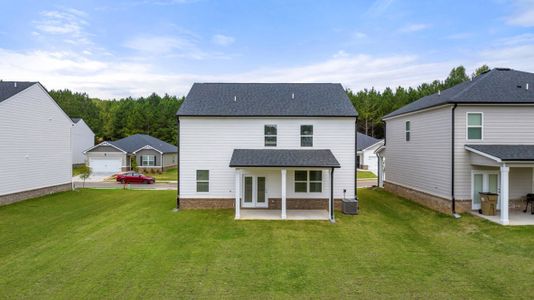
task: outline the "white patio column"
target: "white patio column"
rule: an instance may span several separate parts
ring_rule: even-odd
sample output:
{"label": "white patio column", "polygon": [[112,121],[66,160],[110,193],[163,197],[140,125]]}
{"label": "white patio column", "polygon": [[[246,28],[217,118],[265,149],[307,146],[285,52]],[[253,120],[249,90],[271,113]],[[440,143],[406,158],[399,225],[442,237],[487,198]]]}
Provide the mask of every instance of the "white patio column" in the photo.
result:
{"label": "white patio column", "polygon": [[501,189],[500,198],[500,220],[501,224],[505,225],[509,225],[509,167],[504,164],[500,168],[500,191]]}
{"label": "white patio column", "polygon": [[241,189],[241,170],[237,169],[236,168],[235,175],[235,219],[240,219],[240,207]]}
{"label": "white patio column", "polygon": [[286,209],[287,209],[286,200],[286,180],[287,170],[285,169],[281,169],[281,219],[285,219],[287,218],[287,214]]}
{"label": "white patio column", "polygon": [[383,159],[381,155],[378,155],[378,170],[379,174],[378,179],[378,186],[381,188],[383,188],[384,178],[384,166]]}

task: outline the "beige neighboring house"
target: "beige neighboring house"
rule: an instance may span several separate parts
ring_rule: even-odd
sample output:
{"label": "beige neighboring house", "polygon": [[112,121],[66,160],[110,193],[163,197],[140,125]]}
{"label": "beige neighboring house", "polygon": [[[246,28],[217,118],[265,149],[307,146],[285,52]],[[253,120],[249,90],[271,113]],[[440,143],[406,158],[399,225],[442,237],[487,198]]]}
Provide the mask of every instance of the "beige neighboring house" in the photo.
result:
{"label": "beige neighboring house", "polygon": [[386,128],[385,146],[377,151],[381,159],[387,159],[386,169],[382,168],[379,182],[388,190],[445,213],[453,213],[471,211],[476,212],[481,207],[480,192],[490,192],[500,194],[497,205],[498,215],[493,218],[502,224],[519,224],[519,219],[531,218],[531,224],[534,224],[534,215],[524,213],[527,195],[534,192],[534,74],[502,68],[497,68],[436,94],[425,97],[385,116]]}
{"label": "beige neighboring house", "polygon": [[0,81],[0,205],[7,204],[55,192],[70,190],[72,174],[71,136],[72,121],[51,97],[43,86],[37,82],[24,82]]}
{"label": "beige neighboring house", "polygon": [[140,171],[154,170],[159,171],[163,171],[177,166],[177,147],[154,137],[143,134],[137,134],[115,141],[106,141],[92,147],[84,151],[86,158],[87,164],[95,174],[112,174],[130,170],[134,159]]}

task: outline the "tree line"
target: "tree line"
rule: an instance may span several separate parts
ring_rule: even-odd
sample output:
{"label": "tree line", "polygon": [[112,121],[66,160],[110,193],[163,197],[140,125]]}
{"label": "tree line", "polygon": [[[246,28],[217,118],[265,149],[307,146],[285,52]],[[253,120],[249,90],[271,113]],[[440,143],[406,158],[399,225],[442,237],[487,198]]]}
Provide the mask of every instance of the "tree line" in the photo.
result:
{"label": "tree line", "polygon": [[95,134],[97,142],[108,140],[115,140],[139,133],[150,135],[172,144],[176,144],[176,119],[175,115],[184,99],[168,95],[160,96],[154,93],[148,97],[132,98],[130,97],[117,100],[104,100],[90,97],[85,93],[73,92],[66,89],[64,90],[51,90],[50,94],[64,111],[71,117],[83,118]]}
{"label": "tree line", "polygon": [[[105,140],[116,140],[137,133],[147,134],[176,145],[176,119],[175,115],[185,97],[179,97],[167,95],[161,96],[154,93],[147,97],[106,100],[90,97],[85,93],[73,92],[65,88],[64,90],[51,90],[50,94],[67,114],[71,117],[83,118],[95,134],[97,142]],[[489,70],[489,66],[483,65],[472,74],[468,76],[464,67],[460,66],[453,68],[445,80],[435,80],[429,83],[423,83],[414,88],[410,87],[406,88],[400,86],[394,89],[387,87],[382,91],[378,91],[373,88],[357,91],[347,90],[348,97],[359,113],[358,122],[358,130],[368,135],[380,138],[384,137],[384,125],[382,121],[383,116],[401,107],[425,96],[433,94],[479,75]]]}

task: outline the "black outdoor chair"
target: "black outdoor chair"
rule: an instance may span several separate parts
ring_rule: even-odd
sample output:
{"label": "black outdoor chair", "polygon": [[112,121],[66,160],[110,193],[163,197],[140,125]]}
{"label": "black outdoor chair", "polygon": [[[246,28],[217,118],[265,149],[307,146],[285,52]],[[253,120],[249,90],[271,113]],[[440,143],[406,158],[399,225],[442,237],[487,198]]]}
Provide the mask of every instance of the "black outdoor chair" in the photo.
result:
{"label": "black outdoor chair", "polygon": [[534,214],[534,194],[527,194],[526,201],[526,206],[523,212],[526,213],[528,209],[528,205],[530,204],[531,206],[531,214]]}

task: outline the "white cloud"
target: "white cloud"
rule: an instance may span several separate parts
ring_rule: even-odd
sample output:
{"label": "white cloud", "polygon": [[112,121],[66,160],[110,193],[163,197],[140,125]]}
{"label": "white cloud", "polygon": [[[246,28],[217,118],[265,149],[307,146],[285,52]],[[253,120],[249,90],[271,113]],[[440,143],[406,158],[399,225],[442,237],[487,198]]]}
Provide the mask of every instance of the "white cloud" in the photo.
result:
{"label": "white cloud", "polygon": [[352,35],[354,39],[363,39],[367,38],[367,34],[363,32],[354,32]]}
{"label": "white cloud", "polygon": [[469,32],[459,32],[461,33],[452,34],[445,37],[446,39],[453,40],[461,40],[468,39],[474,36],[473,35],[473,34]]}
{"label": "white cloud", "polygon": [[493,67],[507,67],[519,70],[525,71],[534,72],[534,44],[527,45],[513,46],[501,48],[496,48],[484,51],[480,53],[481,62]]}
{"label": "white cloud", "polygon": [[192,83],[196,81],[207,82],[212,81],[229,82],[341,82],[346,87],[357,89],[373,87],[380,88],[400,85],[407,86],[438,78],[443,78],[455,64],[449,62],[423,63],[415,56],[408,55],[378,56],[342,52],[322,62],[280,69],[262,68],[240,73],[201,74],[197,73],[163,73],[155,70],[153,64],[134,62],[114,57],[104,60],[89,59],[81,54],[70,52],[51,52],[39,51],[17,52],[0,48],[0,69],[4,75],[9,73],[9,80],[34,80],[42,82],[49,89],[68,88],[77,91],[87,92],[91,96],[106,98],[115,98],[147,95],[153,92],[175,94],[179,96],[186,94]]}
{"label": "white cloud", "polygon": [[415,23],[413,24],[409,24],[399,29],[399,32],[405,33],[409,33],[421,31],[427,29],[431,27],[431,25],[429,24],[419,23]]}
{"label": "white cloud", "polygon": [[234,43],[235,42],[235,38],[230,36],[219,34],[217,34],[212,37],[212,42],[218,45],[223,46],[228,46]]}
{"label": "white cloud", "polygon": [[86,32],[86,28],[89,24],[87,20],[88,15],[84,12],[76,9],[66,8],[67,9],[48,11],[43,11],[40,13],[41,17],[38,21],[34,22],[35,28],[33,35],[37,37],[44,36],[49,39],[59,38],[61,41],[73,44],[80,44],[87,45],[91,44],[90,35]]}
{"label": "white cloud", "polygon": [[530,33],[524,33],[526,34],[522,34],[508,37],[497,40],[497,44],[502,45],[511,46],[515,45],[528,44],[534,44],[534,34]]}
{"label": "white cloud", "polygon": [[515,12],[511,15],[506,18],[507,24],[512,25],[526,27],[534,27],[534,0],[516,0],[514,5],[515,7]]}
{"label": "white cloud", "polygon": [[197,60],[214,59],[227,59],[228,56],[218,52],[212,52],[203,50],[198,44],[198,38],[191,34],[180,34],[182,35],[170,36],[154,36],[144,35],[135,37],[128,40],[123,44],[126,47],[133,50],[146,57],[157,57],[164,56],[178,58],[184,58]]}
{"label": "white cloud", "polygon": [[371,6],[369,8],[366,13],[367,15],[374,16],[379,16],[383,14],[384,14],[394,1],[395,0],[375,0]]}

